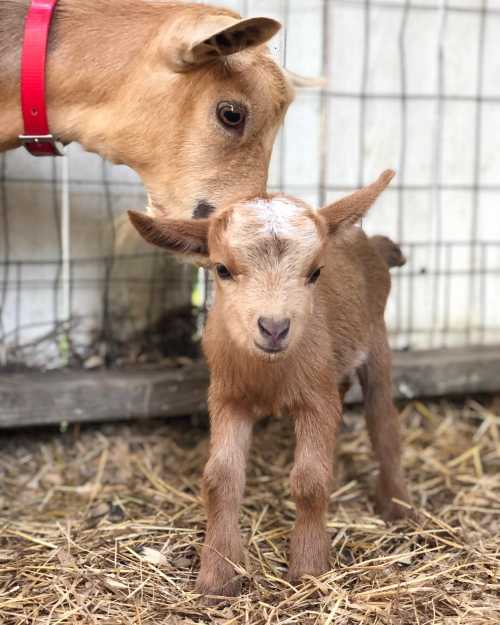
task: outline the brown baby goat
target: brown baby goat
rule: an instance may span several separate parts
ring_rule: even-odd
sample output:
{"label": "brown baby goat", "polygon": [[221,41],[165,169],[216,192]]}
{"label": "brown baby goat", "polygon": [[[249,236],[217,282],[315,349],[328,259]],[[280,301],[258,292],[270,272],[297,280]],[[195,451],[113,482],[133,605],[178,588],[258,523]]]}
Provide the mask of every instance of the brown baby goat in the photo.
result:
{"label": "brown baby goat", "polygon": [[215,270],[216,298],[208,318],[203,344],[211,373],[209,400],[211,424],[211,453],[203,476],[208,522],[197,587],[200,592],[213,595],[235,595],[240,585],[233,564],[241,561],[242,551],[238,520],[245,481],[245,466],[254,422],[267,414],[286,413],[295,419],[296,443],[294,466],[290,477],[292,494],[296,504],[296,522],[290,540],[290,579],[295,580],[305,574],[318,575],[328,570],[329,543],[325,527],[336,435],[342,414],[340,393],[352,372],[358,373],[363,390],[368,429],[380,466],[376,501],[384,518],[394,519],[408,512],[393,499],[408,500],[400,464],[401,452],[398,416],[391,399],[391,360],[383,314],[390,288],[389,266],[405,262],[398,247],[386,238],[369,239],[355,224],[367,211],[395,174],[387,170],[372,184],[316,212],[301,201],[281,194],[238,203],[208,220],[188,221],[171,220],[130,212],[132,222],[143,238],[172,252],[197,258]]}

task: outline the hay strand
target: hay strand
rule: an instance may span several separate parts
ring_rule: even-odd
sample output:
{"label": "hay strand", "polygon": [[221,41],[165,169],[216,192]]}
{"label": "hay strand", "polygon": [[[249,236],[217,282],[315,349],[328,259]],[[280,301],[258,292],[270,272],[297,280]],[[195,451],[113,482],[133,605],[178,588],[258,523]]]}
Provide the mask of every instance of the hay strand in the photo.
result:
{"label": "hay strand", "polygon": [[404,460],[418,520],[387,527],[374,512],[371,498],[374,488],[375,468],[362,418],[354,411],[348,413],[339,439],[336,477],[327,524],[332,540],[331,571],[317,579],[307,578],[295,587],[286,580],[287,538],[295,516],[287,482],[293,455],[293,430],[287,419],[270,420],[257,427],[241,521],[247,558],[237,569],[244,583],[241,597],[207,607],[193,591],[205,521],[200,494],[200,479],[207,452],[207,430],[185,421],[134,423],[76,429],[61,433],[51,430],[15,433],[4,440],[0,466],[0,624],[5,625],[46,625],[88,623],[92,625],[192,625],[199,623],[261,625],[408,625],[412,624],[497,625],[500,621],[500,490],[499,400],[471,401],[460,404],[411,402],[402,408],[406,443]]}

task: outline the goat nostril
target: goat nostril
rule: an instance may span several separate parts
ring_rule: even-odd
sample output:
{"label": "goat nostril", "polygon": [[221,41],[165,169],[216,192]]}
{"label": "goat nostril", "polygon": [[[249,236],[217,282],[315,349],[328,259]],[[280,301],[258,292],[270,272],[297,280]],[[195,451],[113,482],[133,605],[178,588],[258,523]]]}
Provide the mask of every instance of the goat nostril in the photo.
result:
{"label": "goat nostril", "polygon": [[290,319],[284,319],[280,324],[282,327],[281,331],[279,332],[278,337],[281,341],[282,340],[288,335],[290,327]]}
{"label": "goat nostril", "polygon": [[258,320],[258,326],[260,331],[262,335],[266,337],[270,337],[272,336],[272,332],[268,329],[269,320],[261,316]]}
{"label": "goat nostril", "polygon": [[271,318],[261,317],[258,320],[258,326],[261,333],[266,339],[271,339],[274,341],[281,341],[285,339],[289,332],[290,326],[290,319],[288,318],[277,320]]}

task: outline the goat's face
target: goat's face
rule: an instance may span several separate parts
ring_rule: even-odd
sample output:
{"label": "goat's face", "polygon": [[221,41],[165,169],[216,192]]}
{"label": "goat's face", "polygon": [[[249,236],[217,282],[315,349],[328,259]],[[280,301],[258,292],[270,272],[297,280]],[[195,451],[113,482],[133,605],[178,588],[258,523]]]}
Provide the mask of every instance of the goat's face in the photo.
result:
{"label": "goat's face", "polygon": [[283,358],[300,340],[314,310],[313,293],[324,261],[323,253],[328,231],[322,219],[301,201],[283,196],[275,196],[237,204],[223,215],[211,230],[209,238],[209,261],[214,270],[216,285],[216,306],[220,313],[229,338],[241,348],[267,360]]}
{"label": "goat's face", "polygon": [[278,23],[265,17],[243,20],[227,15],[201,14],[196,18],[191,10],[186,16],[182,13],[160,36],[156,45],[151,47],[149,67],[138,67],[138,74],[131,77],[126,93],[143,93],[142,97],[127,102],[120,116],[122,120],[132,120],[135,134],[140,133],[135,142],[128,132],[122,132],[123,150],[129,150],[132,141],[137,158],[131,164],[140,175],[148,191],[152,214],[178,218],[203,218],[242,199],[265,193],[270,158],[277,131],[294,96],[293,82],[274,60],[264,44],[280,28]]}
{"label": "goat's face", "polygon": [[[280,68],[265,51],[252,50],[236,54],[227,60],[179,77],[178,101],[171,111],[169,148],[155,161],[152,169],[163,168],[163,173],[155,171],[148,186],[154,207],[170,216],[189,218],[203,218],[242,199],[265,193],[270,159],[275,138],[294,93]],[[159,188],[156,194],[156,179],[163,180],[169,177],[168,196]],[[172,205],[176,207],[174,215],[169,215],[169,209]],[[142,173],[145,180],[151,178],[148,174]]]}
{"label": "goat's face", "polygon": [[285,357],[305,336],[305,330],[313,320],[316,283],[321,280],[321,268],[327,261],[326,244],[341,229],[351,225],[361,218],[392,179],[394,171],[385,172],[372,184],[316,212],[300,200],[281,195],[259,198],[235,204],[216,217],[195,221],[155,219],[142,213],[129,212],[132,223],[147,241],[165,248],[173,253],[199,260],[214,270],[216,282],[216,298],[213,313],[229,339],[243,349],[266,360],[275,360]]}

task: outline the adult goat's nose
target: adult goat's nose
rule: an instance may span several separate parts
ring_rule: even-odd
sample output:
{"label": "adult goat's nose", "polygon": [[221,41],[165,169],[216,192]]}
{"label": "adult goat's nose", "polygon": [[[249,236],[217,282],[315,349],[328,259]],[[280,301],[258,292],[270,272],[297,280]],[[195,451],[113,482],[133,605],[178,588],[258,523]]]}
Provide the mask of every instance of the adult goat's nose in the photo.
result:
{"label": "adult goat's nose", "polygon": [[285,318],[277,320],[273,318],[263,317],[258,318],[258,324],[261,335],[268,340],[275,342],[283,341],[288,335],[290,327],[290,318]]}

